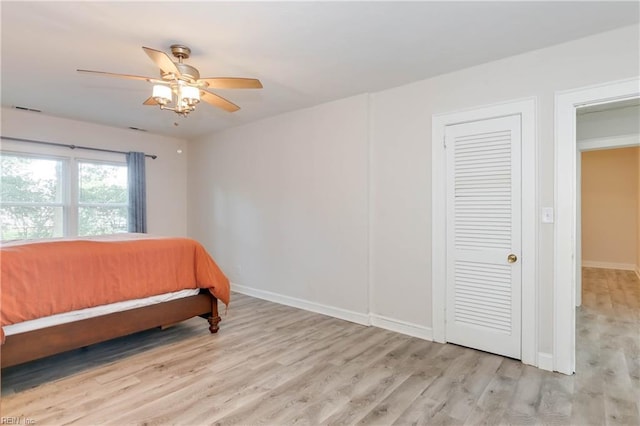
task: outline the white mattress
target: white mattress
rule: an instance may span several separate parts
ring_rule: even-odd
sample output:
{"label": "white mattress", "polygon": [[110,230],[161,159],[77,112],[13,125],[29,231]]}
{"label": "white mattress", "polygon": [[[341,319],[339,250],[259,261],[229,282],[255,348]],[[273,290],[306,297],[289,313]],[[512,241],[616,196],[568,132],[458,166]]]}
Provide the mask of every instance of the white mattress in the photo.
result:
{"label": "white mattress", "polygon": [[187,289],[176,292],[168,293],[151,297],[121,302],[73,311],[33,320],[25,321],[20,323],[4,326],[3,330],[6,336],[71,322],[79,320],[137,308],[186,297],[198,294],[200,289]]}
{"label": "white mattress", "polygon": [[161,239],[165,237],[152,234],[140,233],[118,233],[116,234],[108,234],[91,236],[77,237],[79,236],[69,237],[59,237],[40,239],[26,239],[4,240],[0,241],[0,247],[8,247],[19,246],[29,244],[33,244],[63,241],[123,241],[145,239]]}

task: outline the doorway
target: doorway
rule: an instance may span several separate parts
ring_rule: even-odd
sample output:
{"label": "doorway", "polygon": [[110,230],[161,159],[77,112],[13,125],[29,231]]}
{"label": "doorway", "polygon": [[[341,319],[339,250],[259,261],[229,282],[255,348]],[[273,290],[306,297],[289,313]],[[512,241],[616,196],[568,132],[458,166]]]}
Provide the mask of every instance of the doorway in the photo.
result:
{"label": "doorway", "polygon": [[[576,309],[576,389],[583,391],[577,393],[575,404],[585,407],[585,420],[604,424],[614,416],[621,423],[638,424],[637,400],[635,378],[638,367],[637,356],[640,343],[640,278],[634,273],[640,263],[638,253],[640,238],[638,233],[640,202],[639,170],[640,166],[640,108],[636,99],[630,102],[618,102],[591,108],[577,109],[577,145],[580,158],[577,181],[580,185],[578,207],[581,255],[577,259],[582,261],[581,274],[577,274],[577,302],[582,305]],[[597,408],[604,408],[605,416],[596,413]]]}
{"label": "doorway", "polygon": [[[636,205],[626,205],[639,197],[633,189],[638,179],[634,175],[638,167],[638,155],[640,151],[640,98],[580,108],[576,112],[576,141],[577,147],[576,170],[577,197],[576,280],[576,306],[582,305],[582,266],[596,267],[612,269],[633,270],[639,265],[640,237],[636,231],[629,232],[631,227],[638,231],[637,214],[631,211]],[[596,217],[588,217],[584,224],[582,212],[585,202],[591,203]],[[582,235],[584,227],[593,230],[593,234],[585,240]],[[588,178],[588,188],[584,188],[581,181]],[[595,198],[598,193],[610,200]],[[587,191],[588,200],[583,199],[583,191]],[[583,253],[583,245],[587,247],[588,253]],[[587,169],[583,170],[583,164],[586,160]],[[610,226],[605,222],[610,220]]]}
{"label": "doorway", "polygon": [[577,300],[576,292],[580,262],[578,241],[579,235],[578,229],[577,162],[576,123],[576,113],[579,108],[610,104],[616,102],[633,100],[640,98],[640,77],[627,80],[558,93],[556,95],[556,131],[555,146],[556,162],[555,175],[556,219],[554,233],[554,323],[553,370],[567,374],[574,374],[576,364],[576,323],[575,308]]}

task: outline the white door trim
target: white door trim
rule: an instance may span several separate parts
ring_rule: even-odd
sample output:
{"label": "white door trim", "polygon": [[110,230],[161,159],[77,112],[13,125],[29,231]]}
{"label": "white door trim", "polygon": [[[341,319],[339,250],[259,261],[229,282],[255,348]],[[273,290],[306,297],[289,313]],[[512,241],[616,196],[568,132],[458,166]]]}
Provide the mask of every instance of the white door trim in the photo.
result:
{"label": "white door trim", "polygon": [[640,77],[626,80],[555,93],[555,192],[556,220],[554,230],[554,283],[553,288],[554,308],[553,369],[569,375],[575,373],[575,323],[577,256],[577,180],[576,111],[578,107],[612,102],[640,97]]}
{"label": "white door trim", "polygon": [[433,340],[439,342],[445,343],[446,269],[446,157],[444,146],[445,127],[448,125],[518,114],[522,116],[522,300],[527,302],[522,304],[522,348],[521,355],[523,363],[537,366],[537,316],[538,308],[537,285],[537,153],[536,119],[536,97],[521,100],[479,107],[473,109],[432,116],[432,310]]}

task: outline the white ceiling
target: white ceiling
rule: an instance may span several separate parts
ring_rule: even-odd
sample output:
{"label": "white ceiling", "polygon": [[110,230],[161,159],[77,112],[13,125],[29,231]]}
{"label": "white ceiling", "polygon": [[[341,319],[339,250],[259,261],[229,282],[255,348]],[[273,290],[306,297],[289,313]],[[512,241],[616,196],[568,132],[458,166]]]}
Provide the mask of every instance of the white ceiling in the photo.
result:
{"label": "white ceiling", "polygon": [[[33,108],[48,114],[125,128],[132,126],[160,134],[189,138],[285,112],[361,93],[377,91],[444,73],[639,22],[639,2],[244,2],[2,2],[0,11],[2,28],[1,73],[2,105]],[[170,44],[184,44],[192,48],[192,56],[186,62],[199,69],[203,77],[232,76],[259,78],[265,87],[261,90],[220,90],[216,92],[243,107],[231,114],[203,103],[187,118],[141,104],[151,92],[150,83],[78,74],[77,68],[157,77],[157,69],[140,47],[145,46],[168,52]]]}

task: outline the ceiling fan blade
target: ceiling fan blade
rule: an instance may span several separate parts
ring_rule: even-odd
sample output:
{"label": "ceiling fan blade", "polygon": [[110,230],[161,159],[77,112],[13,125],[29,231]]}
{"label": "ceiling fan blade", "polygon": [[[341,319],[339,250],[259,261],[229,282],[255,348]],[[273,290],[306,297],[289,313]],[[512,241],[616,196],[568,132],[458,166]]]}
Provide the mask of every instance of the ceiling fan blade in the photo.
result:
{"label": "ceiling fan blade", "polygon": [[240,107],[225,99],[220,96],[204,90],[201,90],[201,99],[210,104],[225,110],[229,112],[234,112],[240,109]]}
{"label": "ceiling fan blade", "polygon": [[156,65],[161,69],[163,73],[170,73],[180,77],[180,72],[176,65],[166,53],[153,49],[147,47],[143,47],[143,49]]}
{"label": "ceiling fan blade", "polygon": [[143,80],[148,82],[157,83],[166,83],[166,82],[149,77],[140,76],[134,75],[122,74],[97,71],[77,69],[78,72],[84,73],[95,74],[104,76],[121,78],[137,80]]}
{"label": "ceiling fan blade", "polygon": [[263,87],[261,83],[258,79],[244,78],[218,77],[213,78],[204,78],[199,81],[205,81],[209,85],[208,87],[216,89],[259,89]]}
{"label": "ceiling fan blade", "polygon": [[158,103],[153,97],[149,97],[148,99],[143,102],[143,105],[147,105],[152,106],[158,105]]}

